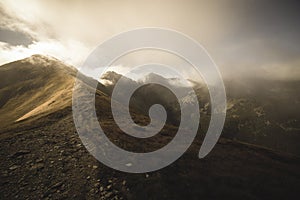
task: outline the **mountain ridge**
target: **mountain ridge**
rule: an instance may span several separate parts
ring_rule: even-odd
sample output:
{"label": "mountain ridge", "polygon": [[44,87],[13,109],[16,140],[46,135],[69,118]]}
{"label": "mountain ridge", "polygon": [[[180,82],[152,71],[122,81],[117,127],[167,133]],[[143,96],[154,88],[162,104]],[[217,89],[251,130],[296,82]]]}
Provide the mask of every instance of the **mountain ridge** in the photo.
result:
{"label": "mountain ridge", "polygon": [[[0,91],[1,103],[0,114],[1,118],[0,131],[0,199],[26,198],[31,199],[120,199],[195,199],[212,199],[227,198],[233,199],[294,198],[299,195],[300,176],[299,172],[300,158],[296,156],[274,151],[269,149],[222,138],[218,142],[208,156],[203,159],[198,159],[197,155],[201,145],[203,133],[198,134],[192,145],[182,157],[166,168],[153,172],[138,174],[128,174],[111,169],[96,160],[87,150],[80,139],[76,130],[72,116],[71,93],[76,74],[75,71],[70,71],[51,66],[45,70],[36,66],[37,71],[33,70],[32,62],[15,62],[0,69],[0,80],[7,79],[1,83]],[[145,152],[150,152],[170,142],[176,133],[176,127],[168,124],[159,135],[145,140],[131,138],[122,132],[114,122],[110,109],[110,90],[98,83],[98,89],[95,95],[95,106],[99,123],[111,141],[122,148],[132,151]],[[133,109],[132,116],[138,124],[145,124],[147,117]],[[96,81],[80,74],[79,79],[87,89],[92,81]],[[50,107],[44,112],[35,114],[31,116],[25,116],[40,106]],[[86,117],[84,125],[89,126],[89,121]],[[24,115],[24,119],[14,122]],[[16,72],[16,64],[20,67]]]}

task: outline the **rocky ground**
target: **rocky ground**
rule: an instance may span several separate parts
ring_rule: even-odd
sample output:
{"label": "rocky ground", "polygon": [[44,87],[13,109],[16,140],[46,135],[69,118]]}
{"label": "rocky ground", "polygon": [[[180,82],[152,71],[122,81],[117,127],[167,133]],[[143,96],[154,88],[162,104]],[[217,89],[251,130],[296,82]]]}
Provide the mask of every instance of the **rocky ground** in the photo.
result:
{"label": "rocky ground", "polygon": [[15,124],[6,129],[2,129],[0,140],[0,155],[1,159],[0,168],[1,172],[0,185],[0,199],[185,199],[218,199],[222,198],[239,199],[295,199],[299,195],[300,177],[300,158],[281,154],[263,148],[221,139],[209,156],[201,160],[196,157],[200,144],[199,139],[195,142],[185,155],[171,165],[159,171],[145,174],[127,174],[110,169],[99,162],[89,154],[81,142],[76,132],[70,113],[70,107],[58,112],[42,118]]}

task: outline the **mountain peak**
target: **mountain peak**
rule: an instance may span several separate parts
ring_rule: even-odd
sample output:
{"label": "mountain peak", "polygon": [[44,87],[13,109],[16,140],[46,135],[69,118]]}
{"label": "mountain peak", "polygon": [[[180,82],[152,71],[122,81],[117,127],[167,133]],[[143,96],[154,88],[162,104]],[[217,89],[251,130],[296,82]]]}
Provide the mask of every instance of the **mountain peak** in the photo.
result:
{"label": "mountain peak", "polygon": [[74,67],[52,56],[48,55],[36,54],[34,54],[31,56],[18,61],[12,62],[15,63],[21,63],[26,65],[29,64],[28,66],[41,68],[45,67],[47,68],[58,69],[62,70],[60,69],[66,70],[73,73],[78,71],[77,70],[75,67]]}
{"label": "mountain peak", "polygon": [[54,57],[46,55],[36,54],[34,54],[31,56],[21,60],[23,62],[30,62],[32,64],[44,64],[49,65],[50,63],[57,62],[61,63],[63,62],[58,59]]}
{"label": "mountain peak", "polygon": [[47,55],[38,54],[34,54],[30,56],[31,58],[40,59],[45,59],[54,58],[54,57]]}

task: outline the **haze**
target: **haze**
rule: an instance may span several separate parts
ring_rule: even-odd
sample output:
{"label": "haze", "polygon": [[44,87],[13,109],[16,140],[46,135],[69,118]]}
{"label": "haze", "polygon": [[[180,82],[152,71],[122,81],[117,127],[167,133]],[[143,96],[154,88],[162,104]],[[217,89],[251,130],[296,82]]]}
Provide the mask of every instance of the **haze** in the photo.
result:
{"label": "haze", "polygon": [[[184,33],[194,38],[205,47],[219,67],[224,77],[259,77],[269,79],[288,80],[298,80],[300,76],[300,41],[299,37],[300,33],[299,23],[300,19],[299,5],[298,1],[241,1],[237,0],[215,1],[168,0],[164,1],[86,1],[81,0],[71,1],[40,1],[36,0],[20,1],[13,1],[5,0],[0,3],[0,15],[1,19],[0,26],[0,64],[24,58],[36,53],[53,56],[69,64],[79,67],[93,49],[99,44],[113,35],[121,32],[140,27],[160,27],[173,29]],[[115,70],[122,73],[124,67],[136,62],[137,57],[132,57],[126,66],[118,64]],[[142,61],[149,56],[139,56]],[[158,55],[157,58],[161,60],[166,58]]]}

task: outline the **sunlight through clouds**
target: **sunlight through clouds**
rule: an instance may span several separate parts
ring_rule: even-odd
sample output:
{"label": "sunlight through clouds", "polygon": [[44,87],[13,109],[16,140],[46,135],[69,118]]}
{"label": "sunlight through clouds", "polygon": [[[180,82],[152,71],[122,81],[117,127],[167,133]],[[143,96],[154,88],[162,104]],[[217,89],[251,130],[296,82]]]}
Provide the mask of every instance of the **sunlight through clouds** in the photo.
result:
{"label": "sunlight through clouds", "polygon": [[[0,52],[0,64],[23,58],[36,53],[50,55],[78,68],[88,54],[101,43],[116,34],[133,29],[143,27],[160,27],[172,29],[183,33],[195,39],[205,47],[220,68],[221,74],[228,77],[237,76],[254,76],[265,71],[271,77],[291,78],[295,78],[294,74],[299,74],[300,36],[300,29],[298,25],[300,19],[300,15],[295,5],[276,1],[240,1],[236,0],[218,1],[192,0],[184,1],[178,0],[154,1],[89,1],[77,0],[72,2],[55,0],[51,1],[42,1],[34,0],[22,1],[18,0],[14,1],[4,0],[0,2]],[[8,38],[10,30],[21,37],[17,42]],[[129,60],[127,64],[119,63],[123,66],[129,66],[137,61]],[[272,4],[272,9],[267,5]],[[278,74],[284,71],[284,75]]]}

